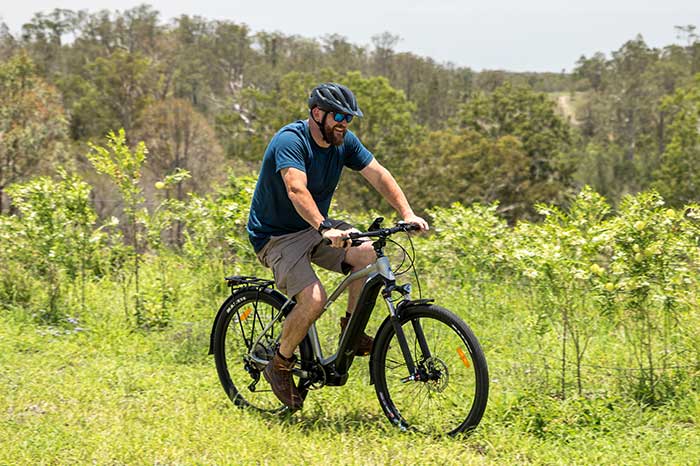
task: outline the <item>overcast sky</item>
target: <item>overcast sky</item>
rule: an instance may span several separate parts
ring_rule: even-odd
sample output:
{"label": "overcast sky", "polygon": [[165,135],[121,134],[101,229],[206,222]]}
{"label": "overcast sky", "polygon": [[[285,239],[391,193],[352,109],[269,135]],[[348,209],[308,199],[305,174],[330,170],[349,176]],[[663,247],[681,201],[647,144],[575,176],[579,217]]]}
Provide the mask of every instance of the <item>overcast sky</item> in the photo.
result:
{"label": "overcast sky", "polygon": [[[341,34],[357,45],[370,45],[372,35],[388,31],[403,38],[396,49],[475,69],[504,69],[514,71],[570,71],[581,54],[589,56],[598,51],[609,53],[640,33],[649,45],[657,47],[679,42],[673,26],[693,24],[700,27],[700,0],[582,0],[574,4],[561,0],[484,0],[477,2],[470,0],[347,0],[343,1],[305,0],[199,0],[195,2],[180,0],[155,0],[148,3],[161,13],[161,19],[165,21],[182,14],[197,15],[210,19],[224,19],[246,24],[254,31],[277,31],[317,38],[330,33]],[[63,0],[59,2],[48,0],[3,0],[0,10],[0,18],[15,32],[38,11],[48,12],[57,7],[75,10],[86,9],[93,12],[102,9],[123,10],[145,2],[128,0]]]}

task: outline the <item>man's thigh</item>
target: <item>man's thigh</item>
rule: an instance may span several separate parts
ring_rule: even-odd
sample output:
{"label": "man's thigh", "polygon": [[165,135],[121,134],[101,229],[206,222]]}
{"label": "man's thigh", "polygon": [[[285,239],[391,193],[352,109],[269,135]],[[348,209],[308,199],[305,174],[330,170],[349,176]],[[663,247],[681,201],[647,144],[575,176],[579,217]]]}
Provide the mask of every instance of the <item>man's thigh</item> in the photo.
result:
{"label": "man's thigh", "polygon": [[[321,236],[313,227],[298,232],[286,235],[271,237],[267,244],[258,254],[260,261],[266,266],[272,269],[276,285],[280,290],[289,296],[294,296],[308,286],[319,279],[311,266],[311,262],[326,269],[340,273],[346,274],[351,270],[351,266],[345,262],[346,250],[341,248],[334,248],[323,243]],[[331,220],[334,228],[345,230],[353,228],[349,223],[337,220]]]}
{"label": "man's thigh", "polygon": [[310,228],[302,231],[286,235],[272,237],[257,256],[263,264],[272,269],[276,285],[282,292],[292,297],[314,282],[319,280],[310,264],[310,254],[321,240],[320,235],[314,230]]}

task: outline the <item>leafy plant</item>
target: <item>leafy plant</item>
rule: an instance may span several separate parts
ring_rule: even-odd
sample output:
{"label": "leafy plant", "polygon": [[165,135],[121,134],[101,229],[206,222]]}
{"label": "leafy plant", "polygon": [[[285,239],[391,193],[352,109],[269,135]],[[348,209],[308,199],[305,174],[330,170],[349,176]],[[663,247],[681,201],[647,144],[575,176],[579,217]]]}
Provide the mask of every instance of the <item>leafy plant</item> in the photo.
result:
{"label": "leafy plant", "polygon": [[8,254],[47,285],[47,303],[41,311],[42,320],[55,323],[60,320],[66,311],[67,304],[63,299],[65,289],[77,280],[80,291],[80,308],[86,310],[85,287],[88,276],[93,275],[99,265],[98,257],[100,248],[101,238],[95,229],[96,216],[90,204],[89,196],[91,187],[79,178],[60,169],[61,178],[57,181],[48,177],[40,177],[26,183],[12,185],[7,189],[18,215],[3,223],[5,234],[12,232],[14,247]]}

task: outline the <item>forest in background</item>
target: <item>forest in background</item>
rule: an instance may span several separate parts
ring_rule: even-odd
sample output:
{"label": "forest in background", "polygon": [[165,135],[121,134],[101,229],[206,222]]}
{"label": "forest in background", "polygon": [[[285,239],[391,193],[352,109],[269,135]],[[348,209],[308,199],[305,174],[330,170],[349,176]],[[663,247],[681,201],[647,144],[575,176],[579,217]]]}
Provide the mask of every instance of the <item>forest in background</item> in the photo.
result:
{"label": "forest in background", "polygon": [[[677,27],[679,44],[650,48],[639,35],[610,53],[581,56],[573,73],[515,73],[504,71],[476,71],[394,50],[400,38],[386,31],[373,37],[371,46],[357,46],[338,34],[312,38],[265,32],[253,33],[245,24],[185,15],[166,21],[151,6],[144,5],[127,10],[90,12],[60,9],[35,15],[16,36],[0,23],[0,169],[1,211],[9,211],[6,187],[40,174],[53,173],[59,165],[87,176],[96,187],[92,198],[102,219],[123,209],[104,181],[91,176],[85,157],[87,142],[102,142],[108,132],[123,128],[131,144],[144,140],[150,152],[143,180],[147,186],[181,168],[192,175],[170,194],[182,202],[189,192],[206,194],[232,170],[238,175],[255,173],[268,140],[284,123],[307,116],[306,97],[316,83],[335,79],[356,91],[367,118],[354,122],[351,128],[397,178],[419,212],[454,202],[499,202],[499,213],[511,222],[536,217],[533,204],[541,202],[564,206],[586,184],[616,204],[626,194],[654,188],[674,207],[697,200],[700,178],[700,137],[697,130],[700,102],[700,40],[693,25]],[[354,212],[364,206],[386,207],[359,177],[347,176],[341,183],[340,206]],[[151,202],[155,196],[151,187],[147,195]]]}
{"label": "forest in background", "polygon": [[[610,53],[581,58],[573,73],[477,72],[394,50],[398,37],[379,33],[368,48],[336,36],[309,38],[251,31],[244,24],[184,16],[165,22],[151,7],[143,6],[121,12],[77,12],[61,10],[35,15],[16,36],[0,25],[0,334],[0,445],[0,463],[252,463],[421,464],[427,462],[463,464],[695,464],[699,456],[700,312],[700,208],[697,191],[700,173],[700,40],[693,26],[678,27],[679,43],[656,50],[637,37]],[[365,365],[357,362],[347,386],[311,393],[303,411],[283,420],[235,409],[218,384],[208,349],[212,318],[229,291],[221,278],[232,273],[270,277],[254,256],[244,229],[258,166],[269,138],[286,122],[307,116],[306,97],[315,83],[337,79],[354,90],[367,117],[352,122],[352,129],[396,176],[416,208],[431,219],[431,233],[413,236],[421,294],[454,311],[474,329],[486,353],[491,383],[488,409],[480,426],[469,438],[441,439],[399,432],[383,419]],[[333,215],[364,227],[387,206],[352,172],[342,180]],[[345,303],[337,302],[317,324],[325,349],[337,342],[337,319]],[[378,306],[367,328],[372,334],[384,317]],[[403,256],[398,247],[386,248],[396,266]],[[320,271],[324,285],[339,278]],[[396,270],[399,281],[419,281]]]}

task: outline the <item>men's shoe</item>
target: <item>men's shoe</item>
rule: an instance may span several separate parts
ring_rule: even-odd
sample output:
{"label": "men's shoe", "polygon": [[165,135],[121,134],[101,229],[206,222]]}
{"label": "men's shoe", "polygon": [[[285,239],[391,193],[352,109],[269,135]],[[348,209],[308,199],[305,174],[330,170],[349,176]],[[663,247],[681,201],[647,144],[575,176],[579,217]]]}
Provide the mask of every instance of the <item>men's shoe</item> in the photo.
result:
{"label": "men's shoe", "polygon": [[285,361],[277,351],[274,357],[267,366],[263,372],[264,377],[270,385],[273,392],[282,403],[294,410],[300,409],[303,405],[303,401],[295,384],[292,377],[292,370],[296,361],[296,356],[290,361]]}
{"label": "men's shoe", "polygon": [[[359,338],[355,348],[355,352],[357,356],[366,356],[370,354],[372,350],[373,346],[373,338],[363,333]],[[341,333],[340,334],[341,337],[349,321],[349,317],[342,317],[340,320]]]}

